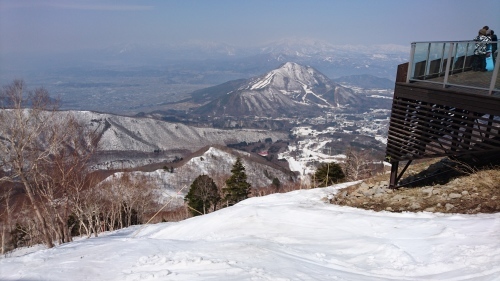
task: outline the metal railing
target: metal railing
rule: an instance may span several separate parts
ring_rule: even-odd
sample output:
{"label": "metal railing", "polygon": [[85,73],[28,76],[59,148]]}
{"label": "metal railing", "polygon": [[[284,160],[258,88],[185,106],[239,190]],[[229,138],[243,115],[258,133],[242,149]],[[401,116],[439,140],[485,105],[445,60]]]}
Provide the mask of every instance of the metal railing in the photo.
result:
{"label": "metal railing", "polygon": [[[489,52],[491,52],[493,45],[499,45],[497,41],[493,42],[483,43],[475,41],[436,41],[434,42],[413,42],[411,46],[411,52],[408,73],[406,82],[408,83],[417,81],[431,83],[440,84],[445,88],[452,86],[483,90],[487,90],[490,95],[495,91],[500,92],[500,81],[498,81],[499,64],[495,63],[487,72],[478,72],[474,79],[459,74],[469,71],[473,71],[472,66],[475,58],[474,51],[476,44],[486,44]],[[489,59],[492,65],[492,59],[495,54],[491,53]]]}

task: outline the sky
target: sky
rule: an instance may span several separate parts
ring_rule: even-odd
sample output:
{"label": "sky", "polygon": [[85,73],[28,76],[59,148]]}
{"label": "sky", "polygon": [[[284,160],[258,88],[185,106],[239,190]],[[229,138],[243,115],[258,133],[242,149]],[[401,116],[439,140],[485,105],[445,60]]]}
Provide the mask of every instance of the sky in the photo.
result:
{"label": "sky", "polygon": [[482,26],[488,25],[493,29],[500,29],[500,0],[401,0],[249,0],[245,1],[223,0],[164,0],[160,1],[102,0],[77,1],[57,0],[0,0],[0,54],[31,52],[57,52],[107,48],[119,44],[137,44],[147,46],[157,46],[195,42],[214,42],[240,46],[258,46],[285,39],[317,39],[337,45],[352,44],[389,44],[408,45],[413,41],[468,40],[474,37]]}
{"label": "sky", "polygon": [[476,215],[402,212],[404,213],[378,212],[330,204],[323,199],[352,183],[345,183],[333,187],[302,190],[247,199],[231,207],[176,223],[171,222],[132,227],[86,239],[80,239],[48,249],[38,246],[19,250],[0,259],[0,277],[4,280],[106,280],[110,281],[185,280],[342,280],[346,281],[415,280],[460,280],[479,281],[500,280],[500,214],[480,214]]}

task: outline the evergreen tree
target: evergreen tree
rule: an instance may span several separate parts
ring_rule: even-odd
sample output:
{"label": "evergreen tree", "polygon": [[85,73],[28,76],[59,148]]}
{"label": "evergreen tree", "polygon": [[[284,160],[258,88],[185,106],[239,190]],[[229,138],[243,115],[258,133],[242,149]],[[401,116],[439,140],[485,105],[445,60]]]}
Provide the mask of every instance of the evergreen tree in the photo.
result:
{"label": "evergreen tree", "polygon": [[277,190],[279,190],[281,186],[281,183],[278,178],[275,177],[274,179],[273,177],[272,184],[275,188]]}
{"label": "evergreen tree", "polygon": [[185,200],[190,208],[190,212],[195,216],[207,213],[212,206],[214,211],[216,210],[217,204],[221,199],[219,194],[218,189],[212,178],[206,175],[200,175],[195,179],[191,185],[188,193],[185,197]]}
{"label": "evergreen tree", "polygon": [[226,186],[223,190],[226,198],[224,198],[228,205],[233,205],[247,198],[250,193],[250,185],[247,181],[247,176],[245,172],[245,168],[242,163],[240,158],[238,157],[236,161],[231,170],[232,174],[230,178],[226,180]]}
{"label": "evergreen tree", "polygon": [[314,175],[314,181],[318,187],[324,187],[338,183],[344,181],[345,175],[340,165],[336,163],[322,163],[316,171]]}

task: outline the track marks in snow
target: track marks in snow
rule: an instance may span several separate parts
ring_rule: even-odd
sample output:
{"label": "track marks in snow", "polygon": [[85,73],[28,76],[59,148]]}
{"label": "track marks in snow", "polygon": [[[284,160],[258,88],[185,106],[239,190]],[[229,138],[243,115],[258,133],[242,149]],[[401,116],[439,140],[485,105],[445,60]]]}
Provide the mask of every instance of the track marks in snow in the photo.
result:
{"label": "track marks in snow", "polygon": [[318,99],[325,103],[326,105],[334,107],[326,100],[322,96],[318,95],[312,91],[309,87],[309,86],[302,82],[297,80],[297,82],[301,84],[305,93],[302,98],[303,103],[307,103],[307,99],[306,98],[308,94],[310,94],[314,96]]}
{"label": "track marks in snow", "polygon": [[166,254],[157,254],[140,257],[133,267],[122,272],[126,275],[125,280],[129,281],[150,280],[157,280],[163,278],[179,280],[190,280],[200,277],[197,271],[211,272],[216,276],[220,274],[242,274],[242,270],[234,266],[238,262],[232,261],[206,258],[196,253],[188,252],[169,252]]}
{"label": "track marks in snow", "polygon": [[259,81],[253,85],[252,86],[250,89],[251,90],[261,89],[265,87],[271,83],[273,76],[274,78],[275,72],[273,71],[269,73],[268,73],[265,78]]}

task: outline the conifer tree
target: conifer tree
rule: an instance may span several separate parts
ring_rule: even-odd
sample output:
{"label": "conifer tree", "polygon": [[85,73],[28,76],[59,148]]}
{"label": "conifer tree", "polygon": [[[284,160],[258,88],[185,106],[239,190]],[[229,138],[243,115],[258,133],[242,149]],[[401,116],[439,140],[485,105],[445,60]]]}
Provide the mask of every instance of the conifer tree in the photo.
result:
{"label": "conifer tree", "polygon": [[278,178],[275,177],[274,179],[273,177],[272,184],[275,188],[277,190],[279,190],[281,186],[281,183]]}
{"label": "conifer tree", "polygon": [[242,163],[240,158],[238,157],[236,161],[231,170],[232,174],[230,178],[226,180],[226,186],[223,190],[226,198],[224,198],[228,205],[233,205],[247,198],[250,193],[250,185],[247,181],[247,176],[245,172],[245,168]]}
{"label": "conifer tree", "polygon": [[212,178],[206,175],[200,175],[195,179],[191,185],[188,193],[185,197],[185,200],[190,208],[190,212],[195,216],[207,213],[212,206],[215,211],[217,204],[221,199],[216,185]]}
{"label": "conifer tree", "polygon": [[318,187],[324,187],[338,183],[339,183],[345,180],[345,175],[340,165],[336,163],[322,163],[316,171],[314,175],[314,181]]}

